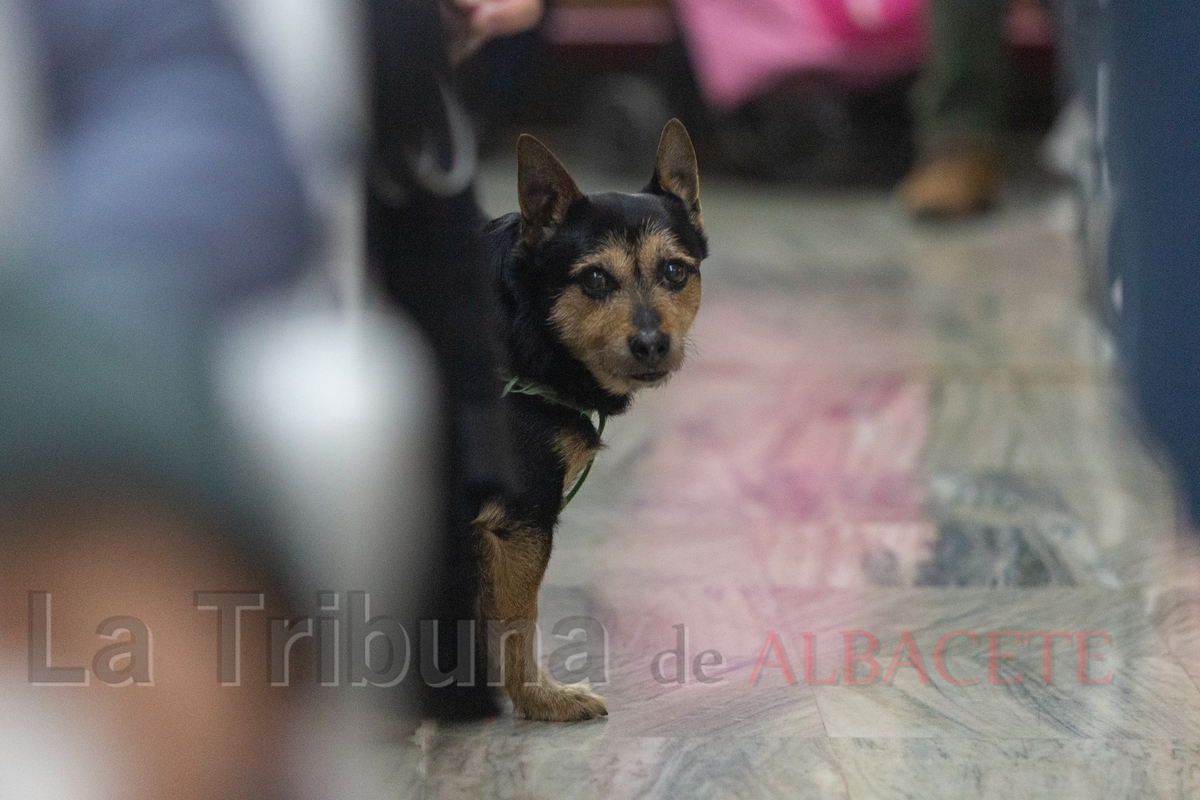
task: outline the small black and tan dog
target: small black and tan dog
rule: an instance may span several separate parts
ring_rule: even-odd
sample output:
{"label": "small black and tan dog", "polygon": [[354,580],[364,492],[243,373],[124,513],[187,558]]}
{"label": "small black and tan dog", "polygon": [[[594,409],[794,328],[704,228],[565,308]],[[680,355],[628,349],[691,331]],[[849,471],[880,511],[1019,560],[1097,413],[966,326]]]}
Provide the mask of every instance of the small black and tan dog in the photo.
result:
{"label": "small black and tan dog", "polygon": [[626,412],[636,389],[662,384],[684,361],[684,339],[701,303],[700,261],[707,256],[707,241],[703,233],[696,156],[687,132],[678,120],[671,120],[662,133],[653,176],[643,192],[583,195],[557,158],[532,136],[521,136],[518,146],[518,188],[520,211],[494,220],[487,228],[489,253],[498,287],[507,362],[509,413],[523,493],[486,503],[475,523],[482,570],[480,608],[494,669],[502,669],[504,687],[519,712],[529,719],[559,721],[588,719],[607,714],[603,699],[582,686],[561,686],[551,682],[535,664],[533,626],[537,618],[538,593],[551,552],[553,533],[568,489],[590,465],[602,443],[592,415],[600,420]]}

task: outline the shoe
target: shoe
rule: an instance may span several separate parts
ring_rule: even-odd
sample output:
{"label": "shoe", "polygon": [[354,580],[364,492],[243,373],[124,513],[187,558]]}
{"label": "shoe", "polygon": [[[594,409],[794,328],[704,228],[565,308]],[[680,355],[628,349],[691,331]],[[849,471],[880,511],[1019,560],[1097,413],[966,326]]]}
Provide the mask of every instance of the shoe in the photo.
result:
{"label": "shoe", "polygon": [[992,205],[999,190],[1000,176],[996,155],[991,147],[972,143],[944,150],[919,162],[897,188],[897,200],[907,214],[916,219],[948,219],[969,217],[984,211]]}

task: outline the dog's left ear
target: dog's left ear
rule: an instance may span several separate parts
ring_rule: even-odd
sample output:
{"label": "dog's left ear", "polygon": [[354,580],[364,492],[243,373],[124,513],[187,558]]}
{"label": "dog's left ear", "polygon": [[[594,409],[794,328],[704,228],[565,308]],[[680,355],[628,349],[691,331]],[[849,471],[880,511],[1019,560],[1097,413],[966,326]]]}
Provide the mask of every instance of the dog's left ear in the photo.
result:
{"label": "dog's left ear", "polygon": [[582,196],[572,178],[556,157],[538,139],[523,133],[518,139],[518,196],[521,215],[521,231],[524,241],[530,245],[535,245],[550,236],[555,228],[562,222],[571,204]]}
{"label": "dog's left ear", "polygon": [[702,228],[702,215],[699,197],[699,184],[697,160],[691,140],[682,123],[677,119],[671,119],[663,129],[657,153],[655,171],[647,190],[652,193],[669,193],[682,200],[692,222],[698,228]]}

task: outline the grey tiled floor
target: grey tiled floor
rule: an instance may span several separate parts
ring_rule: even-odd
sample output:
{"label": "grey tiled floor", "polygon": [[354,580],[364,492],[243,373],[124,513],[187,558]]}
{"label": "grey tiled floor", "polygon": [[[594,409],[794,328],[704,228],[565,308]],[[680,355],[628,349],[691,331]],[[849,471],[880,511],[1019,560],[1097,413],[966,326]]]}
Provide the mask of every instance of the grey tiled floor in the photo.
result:
{"label": "grey tiled floor", "polygon": [[[806,195],[706,180],[702,196],[712,248],[689,364],[669,386],[639,399],[631,414],[612,421],[592,478],[563,518],[542,598],[543,623],[582,613],[603,622],[608,634],[608,719],[572,725],[530,723],[507,716],[486,723],[432,728],[394,747],[399,796],[439,798],[968,798],[1184,798],[1200,795],[1200,546],[1176,533],[1169,482],[1134,433],[1115,375],[1111,345],[1083,312],[1066,196],[1019,192],[980,222],[922,229],[897,216],[887,196],[861,193]],[[649,670],[655,655],[674,646],[677,624],[688,626],[689,660],[705,648],[721,652],[720,684],[658,683]],[[860,686],[846,683],[840,630],[864,630],[878,638],[879,677]],[[515,165],[504,159],[487,164],[482,201],[495,213],[515,209]],[[1044,682],[1041,637],[998,637],[991,681],[987,632],[1059,631]],[[749,678],[772,630],[787,653],[795,683],[777,666],[764,666],[755,685]],[[903,662],[884,674],[908,631],[929,680]],[[802,632],[812,632],[818,647],[810,677],[839,676],[828,685],[806,681]],[[1087,640],[1086,677],[1108,683],[1079,681],[1079,632],[1107,633]],[[577,173],[583,191],[625,187]],[[949,638],[935,660],[937,640],[960,629],[977,634]]]}

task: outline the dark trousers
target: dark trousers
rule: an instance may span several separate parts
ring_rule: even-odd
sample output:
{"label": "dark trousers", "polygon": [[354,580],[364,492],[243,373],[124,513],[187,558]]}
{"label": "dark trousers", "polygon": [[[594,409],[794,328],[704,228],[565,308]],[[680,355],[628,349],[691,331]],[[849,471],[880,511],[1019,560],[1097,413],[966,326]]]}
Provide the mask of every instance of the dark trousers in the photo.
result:
{"label": "dark trousers", "polygon": [[1008,66],[1002,31],[1005,0],[930,0],[927,10],[928,52],[925,67],[914,91],[913,106],[917,124],[918,145],[925,152],[964,141],[991,141],[1003,121]]}

